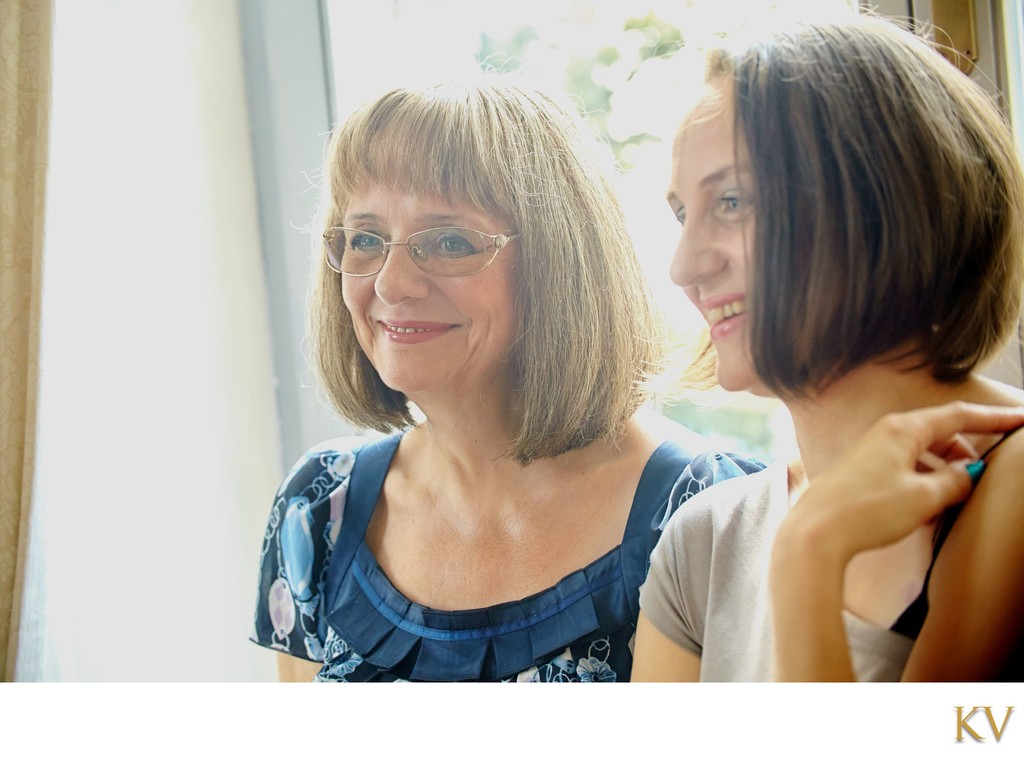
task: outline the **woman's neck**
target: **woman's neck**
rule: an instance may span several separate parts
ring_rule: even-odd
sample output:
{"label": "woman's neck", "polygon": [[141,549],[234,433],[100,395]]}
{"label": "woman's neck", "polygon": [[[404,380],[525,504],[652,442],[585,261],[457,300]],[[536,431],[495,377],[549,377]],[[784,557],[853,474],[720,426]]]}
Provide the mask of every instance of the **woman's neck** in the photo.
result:
{"label": "woman's neck", "polygon": [[1013,398],[998,384],[975,374],[958,383],[943,383],[935,380],[927,370],[901,371],[888,365],[868,364],[858,368],[816,395],[785,402],[792,416],[803,468],[809,481],[826,469],[879,419],[886,414],[942,404],[955,400],[961,400],[992,404],[1015,404]]}
{"label": "woman's neck", "polygon": [[[511,442],[502,440],[502,432],[435,424],[429,419],[403,438],[388,475],[393,487],[409,487],[422,507],[431,507],[446,518],[446,524],[466,535],[513,536],[550,516],[552,504],[572,506],[572,487],[586,487],[602,481],[602,477],[618,476],[615,486],[608,489],[608,495],[615,493],[619,481],[628,486],[623,502],[614,502],[614,510],[626,509],[640,471],[656,445],[635,421],[630,421],[619,439],[606,438],[553,457],[538,459],[524,466],[506,455]],[[589,518],[592,510],[590,498],[581,517]],[[571,499],[553,503],[555,497]]]}
{"label": "woman's neck", "polygon": [[496,465],[511,461],[508,454],[516,435],[519,416],[517,407],[512,399],[502,402],[485,401],[479,398],[468,397],[459,401],[428,401],[417,405],[423,413],[424,421],[406,438],[421,456],[439,465],[441,470],[452,469],[453,473],[474,476],[492,472]]}

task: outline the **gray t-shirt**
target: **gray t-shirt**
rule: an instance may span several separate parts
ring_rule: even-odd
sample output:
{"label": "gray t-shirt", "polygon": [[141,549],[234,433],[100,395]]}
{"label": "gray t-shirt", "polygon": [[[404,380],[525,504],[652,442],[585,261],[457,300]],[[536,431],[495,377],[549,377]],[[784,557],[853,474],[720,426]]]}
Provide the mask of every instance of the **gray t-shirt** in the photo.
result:
{"label": "gray t-shirt", "polygon": [[[772,679],[773,629],[767,582],[771,548],[779,525],[789,509],[788,478],[786,462],[779,462],[756,474],[732,479],[705,489],[685,504],[673,515],[651,557],[651,567],[639,601],[644,614],[665,636],[701,658],[701,681],[768,681]],[[914,641],[845,612],[843,616],[856,679],[863,681],[894,681],[900,678]]]}

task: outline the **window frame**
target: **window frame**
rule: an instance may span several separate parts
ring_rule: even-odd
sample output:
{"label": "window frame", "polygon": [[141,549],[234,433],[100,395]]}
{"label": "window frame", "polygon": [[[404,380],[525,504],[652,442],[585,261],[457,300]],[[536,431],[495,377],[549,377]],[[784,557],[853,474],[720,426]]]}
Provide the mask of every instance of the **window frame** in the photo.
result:
{"label": "window frame", "polygon": [[318,257],[308,226],[312,223],[319,195],[319,178],[325,143],[336,116],[326,4],[320,0],[305,0],[283,3],[272,0],[238,0],[255,172],[257,180],[260,235],[270,317],[283,472],[309,448],[327,439],[354,433],[353,427],[334,413],[320,392],[307,352],[305,317],[313,258]]}

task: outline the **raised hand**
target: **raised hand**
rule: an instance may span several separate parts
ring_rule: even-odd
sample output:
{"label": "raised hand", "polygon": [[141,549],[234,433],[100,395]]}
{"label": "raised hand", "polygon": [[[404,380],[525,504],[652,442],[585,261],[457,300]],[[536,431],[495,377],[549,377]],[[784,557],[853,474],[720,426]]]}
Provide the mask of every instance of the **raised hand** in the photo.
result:
{"label": "raised hand", "polygon": [[820,544],[832,546],[833,551],[847,560],[857,552],[894,543],[921,525],[929,522],[945,508],[965,500],[972,487],[971,471],[977,476],[981,467],[972,465],[978,455],[963,435],[1002,432],[1024,424],[1024,409],[953,402],[945,405],[886,415],[874,424],[854,447],[816,478],[790,513],[778,534],[813,534]]}
{"label": "raised hand", "polygon": [[775,621],[776,677],[782,680],[852,680],[853,674],[841,618],[844,571],[856,553],[892,544],[935,518],[943,509],[966,500],[982,467],[965,435],[1004,432],[1024,424],[1024,409],[956,403],[887,415],[875,423],[859,442],[814,480],[780,526],[773,546],[770,581]]}

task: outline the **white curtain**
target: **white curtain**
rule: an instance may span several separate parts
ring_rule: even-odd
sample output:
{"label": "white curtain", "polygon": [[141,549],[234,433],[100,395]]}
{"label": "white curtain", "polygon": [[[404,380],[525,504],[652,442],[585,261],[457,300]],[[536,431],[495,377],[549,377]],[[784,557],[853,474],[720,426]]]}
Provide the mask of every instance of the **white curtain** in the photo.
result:
{"label": "white curtain", "polygon": [[56,0],[52,144],[43,314],[40,414],[33,548],[40,566],[27,591],[37,626],[35,635],[21,638],[18,680],[222,681],[271,678],[273,658],[248,642],[262,530],[281,471],[269,334],[246,106],[236,0],[89,0]]}

